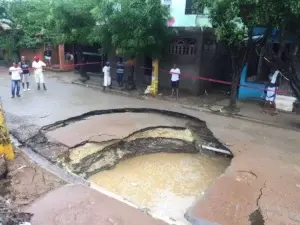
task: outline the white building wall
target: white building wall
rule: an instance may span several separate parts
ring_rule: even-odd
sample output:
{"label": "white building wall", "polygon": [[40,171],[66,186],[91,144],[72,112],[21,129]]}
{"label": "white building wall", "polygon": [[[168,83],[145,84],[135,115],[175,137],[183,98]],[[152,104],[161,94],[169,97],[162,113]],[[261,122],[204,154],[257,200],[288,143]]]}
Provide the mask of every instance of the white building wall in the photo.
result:
{"label": "white building wall", "polygon": [[200,15],[195,15],[197,14],[191,15],[186,15],[185,12],[186,4],[186,0],[162,0],[162,4],[169,6],[170,10],[171,17],[173,18],[173,23],[169,24],[170,26],[175,27],[211,27],[207,14],[208,14],[207,10],[204,10],[204,13]]}

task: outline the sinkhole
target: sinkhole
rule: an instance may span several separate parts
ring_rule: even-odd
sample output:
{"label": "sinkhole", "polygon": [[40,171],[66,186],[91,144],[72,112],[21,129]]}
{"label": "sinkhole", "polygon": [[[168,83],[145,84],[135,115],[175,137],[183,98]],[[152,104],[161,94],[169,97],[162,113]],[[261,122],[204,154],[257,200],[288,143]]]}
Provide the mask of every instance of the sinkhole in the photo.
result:
{"label": "sinkhole", "polygon": [[[132,109],[123,111],[111,112],[80,116],[48,126],[28,143],[34,149],[69,172],[79,175],[93,184],[125,199],[137,207],[157,216],[171,219],[173,221],[180,221],[182,225],[190,223],[183,217],[194,202],[204,194],[206,189],[222,174],[230,164],[232,154],[222,143],[218,141],[207,127],[205,122],[188,116],[177,113],[145,110],[136,112]],[[46,154],[46,149],[51,150],[51,154]]]}

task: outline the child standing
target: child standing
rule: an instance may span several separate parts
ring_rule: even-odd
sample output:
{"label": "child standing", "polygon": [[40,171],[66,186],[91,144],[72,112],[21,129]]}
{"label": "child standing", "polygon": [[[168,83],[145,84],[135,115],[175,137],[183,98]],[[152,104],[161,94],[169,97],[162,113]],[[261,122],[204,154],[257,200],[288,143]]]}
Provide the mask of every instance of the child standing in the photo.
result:
{"label": "child standing", "polygon": [[21,97],[20,94],[20,86],[22,70],[16,62],[14,62],[12,67],[9,68],[9,73],[11,77],[11,88],[12,98],[15,98],[15,94],[17,97]]}

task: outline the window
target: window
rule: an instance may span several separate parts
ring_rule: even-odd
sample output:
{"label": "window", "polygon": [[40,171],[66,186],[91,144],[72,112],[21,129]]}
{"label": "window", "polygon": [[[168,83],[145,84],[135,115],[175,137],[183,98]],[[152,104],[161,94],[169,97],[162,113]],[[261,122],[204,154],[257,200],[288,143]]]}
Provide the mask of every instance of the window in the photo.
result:
{"label": "window", "polygon": [[192,39],[178,39],[180,40],[175,40],[169,44],[168,53],[174,55],[178,55],[195,56],[196,54],[196,40]]}
{"label": "window", "polygon": [[195,4],[194,0],[186,0],[185,13],[187,15],[193,15],[201,13],[201,15],[204,11],[204,10],[202,7],[197,13],[197,10],[195,10],[195,5],[193,4]]}
{"label": "window", "polygon": [[185,13],[187,15],[196,14],[196,13],[194,9],[193,0],[186,0]]}

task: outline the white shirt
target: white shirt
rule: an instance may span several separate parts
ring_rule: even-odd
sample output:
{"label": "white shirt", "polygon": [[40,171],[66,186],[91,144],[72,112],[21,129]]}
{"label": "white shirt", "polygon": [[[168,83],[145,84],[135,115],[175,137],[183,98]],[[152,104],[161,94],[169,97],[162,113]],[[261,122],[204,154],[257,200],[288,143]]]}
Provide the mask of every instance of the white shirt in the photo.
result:
{"label": "white shirt", "polygon": [[170,70],[171,77],[171,81],[178,81],[179,79],[180,73],[180,69],[178,68],[174,69],[174,68]]}
{"label": "white shirt", "polygon": [[40,60],[38,62],[34,61],[33,60],[32,67],[32,68],[36,69],[34,70],[35,74],[41,74],[43,71],[43,67],[47,66],[46,65],[45,63]]}
{"label": "white shirt", "polygon": [[110,76],[110,67],[108,66],[104,66],[103,69],[104,76]]}
{"label": "white shirt", "polygon": [[22,70],[20,67],[11,67],[10,66],[9,71],[11,74],[11,79],[14,80],[21,80],[21,76]]}
{"label": "white shirt", "polygon": [[276,70],[272,76],[271,81],[272,84],[275,84],[278,76],[280,74],[279,70]]}

